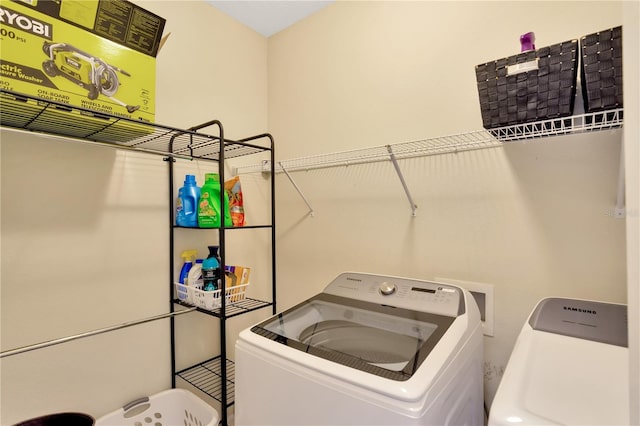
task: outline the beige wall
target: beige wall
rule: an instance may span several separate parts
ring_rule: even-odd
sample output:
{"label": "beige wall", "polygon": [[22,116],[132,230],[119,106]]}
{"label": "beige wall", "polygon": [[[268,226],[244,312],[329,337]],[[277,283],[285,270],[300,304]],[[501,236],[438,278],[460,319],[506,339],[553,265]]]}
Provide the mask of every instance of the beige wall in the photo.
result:
{"label": "beige wall", "polygon": [[[418,209],[414,218],[391,162],[293,172],[292,176],[312,206],[314,217],[283,173],[278,176],[278,266],[280,309],[320,291],[338,272],[353,270],[428,279],[440,277],[495,285],[495,336],[485,338],[485,372],[487,399],[491,401],[520,327],[538,300],[547,296],[563,296],[621,302],[626,302],[625,221],[613,218],[619,162],[621,131],[557,138],[494,149],[400,161],[400,166]],[[622,24],[622,4],[618,2],[368,2],[338,1],[303,22],[269,38],[269,123],[278,143],[277,158],[284,159],[376,146],[476,130],[482,128],[474,71],[474,65],[519,52],[519,34],[534,30],[538,48]]]}
{"label": "beige wall", "polygon": [[[626,298],[625,251],[625,221],[611,218],[619,170],[620,131],[552,139],[488,150],[400,161],[418,210],[414,218],[390,162],[291,173],[315,209],[314,218],[283,174],[277,175],[278,277],[279,310],[315,294],[340,271],[355,270],[420,278],[441,277],[494,284],[496,300],[495,338],[486,338],[486,386],[490,402],[522,322],[540,297],[555,295],[625,302]],[[219,118],[231,138],[270,130],[276,138],[277,158],[283,159],[459,133],[481,128],[473,68],[476,64],[518,52],[520,33],[535,30],[539,47],[623,23],[620,2],[339,2],[267,40],[199,1],[137,1],[142,6],[166,18],[170,37],[158,57],[157,122],[182,128]],[[159,158],[1,131],[2,203],[2,350],[165,312],[168,250],[166,164]],[[45,413],[73,409],[99,416],[140,395],[154,393],[169,386],[169,345],[167,320],[1,360],[1,425]],[[178,318],[180,367],[214,352],[217,332],[215,319]],[[264,180],[260,173],[242,176],[250,216],[255,222],[263,220]],[[209,171],[209,164],[177,162],[179,173]],[[233,254],[241,262],[254,258],[258,250],[233,247]],[[235,331],[260,318],[258,314],[230,323]],[[251,291],[263,297],[259,280]],[[37,193],[39,208],[34,210],[32,193]]]}
{"label": "beige wall", "polygon": [[[168,294],[169,204],[167,186],[167,164],[162,158],[2,130],[1,136],[2,205],[2,248],[1,338],[2,351],[168,312]],[[232,138],[264,132],[267,128],[266,39],[201,1],[136,1],[145,8],[167,19],[165,33],[172,33],[157,59],[157,123],[183,128],[219,118]],[[169,320],[164,320],[2,359],[1,364],[1,425],[7,425],[39,415],[66,410],[83,411],[98,417],[134,399],[170,387]],[[179,366],[216,355],[217,320],[209,317],[190,314],[176,319],[181,334]],[[213,165],[177,161],[178,170],[198,172],[200,182]]]}

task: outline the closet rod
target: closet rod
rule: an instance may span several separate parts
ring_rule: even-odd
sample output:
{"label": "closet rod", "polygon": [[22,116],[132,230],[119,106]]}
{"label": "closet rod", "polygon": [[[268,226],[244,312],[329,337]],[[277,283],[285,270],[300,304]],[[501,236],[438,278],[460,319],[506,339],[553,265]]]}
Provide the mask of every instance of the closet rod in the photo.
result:
{"label": "closet rod", "polygon": [[26,346],[5,351],[0,353],[0,358],[2,358],[19,354],[60,344],[83,338],[117,330],[158,320],[176,316],[196,310],[198,307],[192,307],[187,309],[158,315],[128,322],[117,325],[107,327],[86,332],[75,335],[64,337]]}

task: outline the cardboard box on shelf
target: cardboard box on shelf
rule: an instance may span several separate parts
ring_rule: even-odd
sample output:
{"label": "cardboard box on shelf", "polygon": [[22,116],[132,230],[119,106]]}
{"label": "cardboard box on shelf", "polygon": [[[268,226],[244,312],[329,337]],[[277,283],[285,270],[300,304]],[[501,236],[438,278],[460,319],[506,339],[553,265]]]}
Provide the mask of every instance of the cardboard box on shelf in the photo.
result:
{"label": "cardboard box on shelf", "polygon": [[250,267],[239,266],[225,265],[225,280],[226,294],[230,303],[238,302],[245,299],[246,295],[246,290],[249,283]]}
{"label": "cardboard box on shelf", "polygon": [[249,283],[250,269],[249,267],[240,266],[226,265],[225,268],[225,273],[226,279],[225,284],[226,288]]}
{"label": "cardboard box on shelf", "polygon": [[155,57],[159,48],[165,23],[164,19],[125,0],[0,0],[0,87],[5,90],[143,122],[153,122],[155,115]]}

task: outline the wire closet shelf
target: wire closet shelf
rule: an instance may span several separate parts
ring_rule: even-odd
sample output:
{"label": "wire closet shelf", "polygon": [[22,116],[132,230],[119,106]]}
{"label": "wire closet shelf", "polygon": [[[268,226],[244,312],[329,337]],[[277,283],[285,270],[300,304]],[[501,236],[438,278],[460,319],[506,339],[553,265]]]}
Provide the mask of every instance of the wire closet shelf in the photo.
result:
{"label": "wire closet shelf", "polygon": [[[219,161],[220,138],[191,129],[183,130],[157,124],[147,123],[102,113],[62,103],[0,89],[0,126],[87,141],[168,156]],[[503,146],[506,142],[523,141],[546,137],[619,128],[623,126],[623,108],[534,122],[399,143],[303,157],[279,161],[274,166],[275,172],[302,170],[386,161],[393,157],[400,159],[462,152]],[[244,142],[225,139],[225,159],[250,155],[264,151],[266,147]],[[264,172],[271,166],[263,161],[259,164],[239,166],[237,173]]]}
{"label": "wire closet shelf", "polygon": [[[9,128],[28,131],[74,139],[83,142],[90,142],[112,146],[121,149],[128,149],[166,156],[189,159],[220,160],[220,137],[206,134],[192,129],[183,130],[162,125],[133,120],[125,117],[120,117],[75,106],[0,89],[0,125]],[[226,159],[259,153],[270,148],[250,143],[230,140],[224,138],[224,155]]]}
{"label": "wire closet shelf", "polygon": [[[454,153],[473,150],[501,147],[510,142],[519,142],[548,137],[620,128],[623,124],[623,108],[605,111],[588,113],[566,117],[513,125],[492,129],[475,131],[440,137],[428,138],[414,141],[308,156],[278,161],[273,167],[276,172],[292,171],[370,163],[390,160],[391,156],[400,159]],[[270,166],[264,163],[238,167],[237,173],[262,172]]]}

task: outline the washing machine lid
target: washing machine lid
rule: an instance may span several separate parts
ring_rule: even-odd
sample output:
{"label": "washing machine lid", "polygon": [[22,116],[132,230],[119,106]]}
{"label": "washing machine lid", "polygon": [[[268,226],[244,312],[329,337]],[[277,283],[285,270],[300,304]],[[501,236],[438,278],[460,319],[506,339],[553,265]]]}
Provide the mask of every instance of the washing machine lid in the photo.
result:
{"label": "washing machine lid", "polygon": [[628,330],[627,309],[626,305],[603,302],[554,297],[541,300],[531,314],[528,322],[532,329],[582,339],[624,347],[628,347]]}
{"label": "washing machine lid", "polygon": [[541,300],[520,333],[495,397],[491,409],[489,422],[491,426],[519,424],[523,426],[544,424],[587,425],[628,424],[628,376],[627,317],[625,305],[561,298],[549,298]]}
{"label": "washing machine lid", "polygon": [[[402,292],[405,282],[394,280],[396,299],[392,296],[369,291],[371,282],[367,280],[357,284],[366,290],[365,300],[323,292],[302,303],[251,328],[252,332],[297,350],[353,368],[383,377],[400,381],[408,380],[417,370],[447,331],[458,315],[464,314],[464,300],[459,289],[441,284],[411,282],[409,292]],[[415,297],[423,298],[422,307],[427,309],[431,304],[424,298],[428,295],[438,300],[433,306],[443,306],[455,299],[455,308],[450,315],[410,309],[402,306],[401,300],[412,296],[411,292],[416,293]],[[408,305],[416,304],[414,299]]]}

